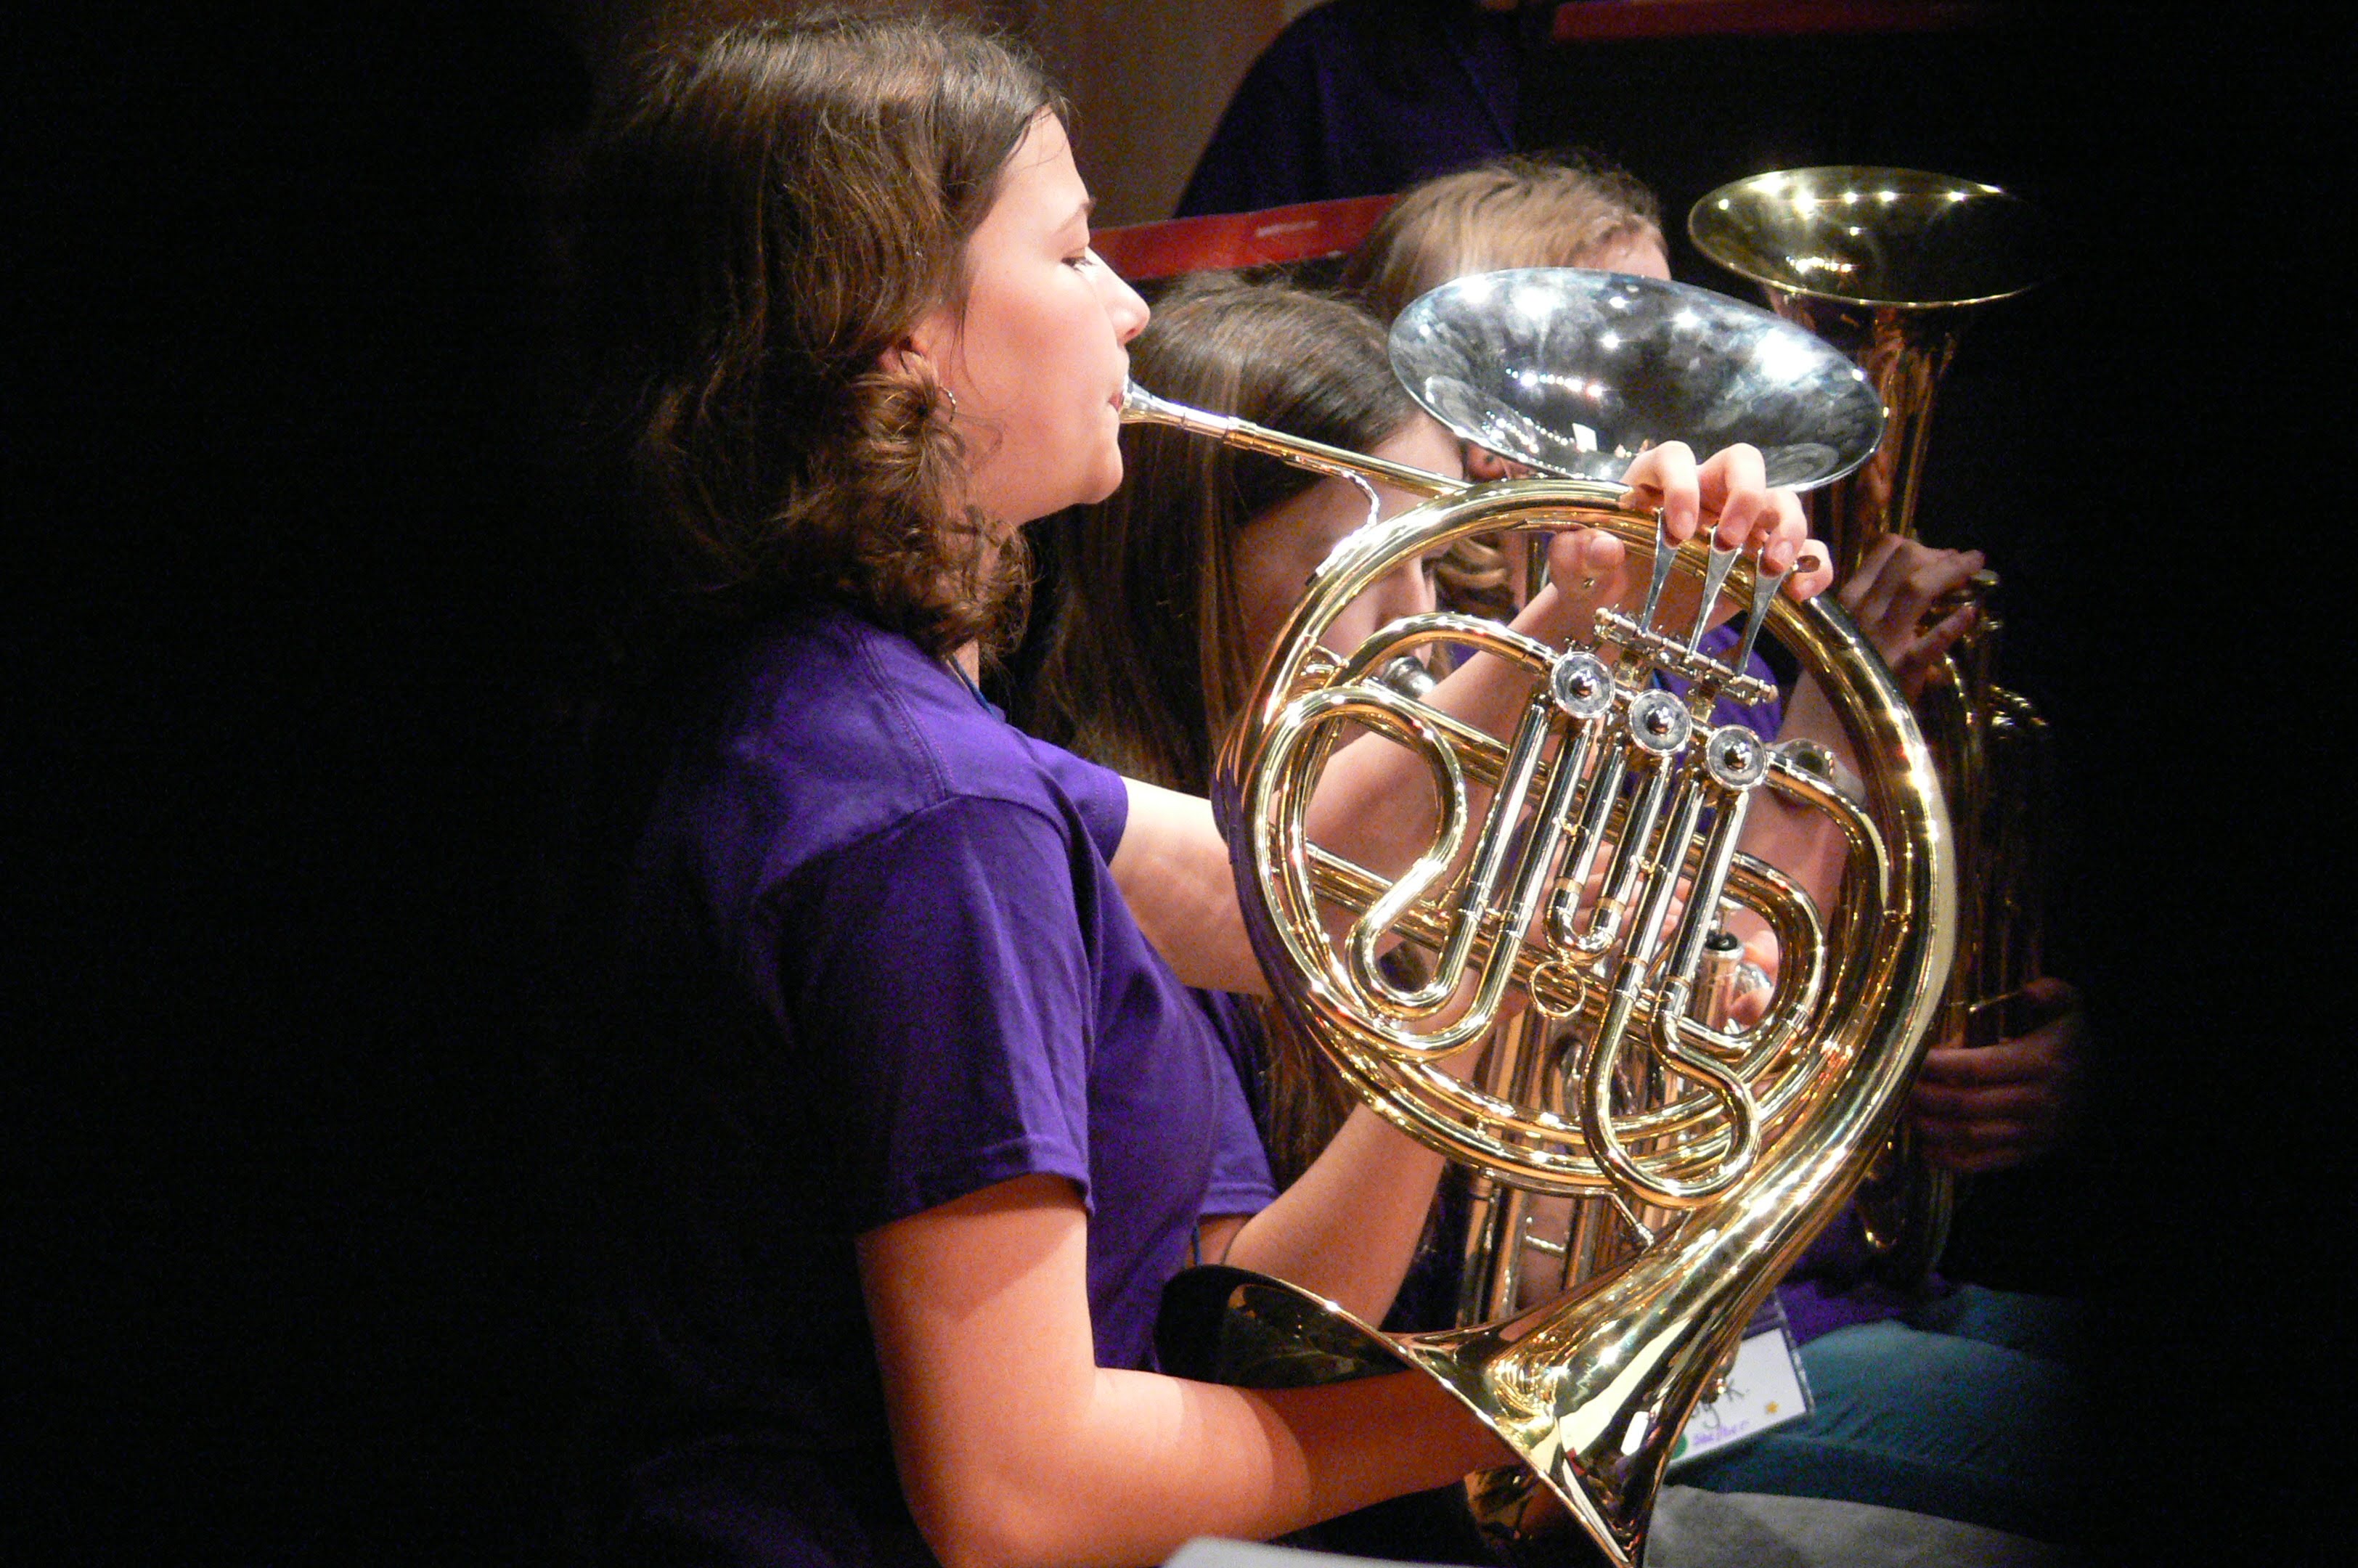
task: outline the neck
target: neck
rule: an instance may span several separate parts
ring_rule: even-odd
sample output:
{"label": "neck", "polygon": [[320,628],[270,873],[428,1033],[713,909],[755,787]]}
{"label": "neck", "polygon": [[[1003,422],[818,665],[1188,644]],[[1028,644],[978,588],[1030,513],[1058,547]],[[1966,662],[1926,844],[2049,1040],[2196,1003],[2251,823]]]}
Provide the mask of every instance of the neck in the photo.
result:
{"label": "neck", "polygon": [[978,642],[969,642],[946,656],[946,661],[963,672],[969,681],[979,681],[979,654]]}

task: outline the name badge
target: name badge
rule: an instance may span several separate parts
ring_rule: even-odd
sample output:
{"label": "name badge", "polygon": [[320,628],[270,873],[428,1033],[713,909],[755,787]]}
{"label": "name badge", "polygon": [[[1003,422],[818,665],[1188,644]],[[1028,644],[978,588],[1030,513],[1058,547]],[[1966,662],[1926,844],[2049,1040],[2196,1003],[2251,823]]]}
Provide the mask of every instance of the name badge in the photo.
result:
{"label": "name badge", "polygon": [[1808,1414],[1814,1403],[1781,1303],[1773,1293],[1747,1327],[1736,1356],[1718,1396],[1695,1408],[1669,1462],[1671,1468],[1689,1458],[1735,1444]]}

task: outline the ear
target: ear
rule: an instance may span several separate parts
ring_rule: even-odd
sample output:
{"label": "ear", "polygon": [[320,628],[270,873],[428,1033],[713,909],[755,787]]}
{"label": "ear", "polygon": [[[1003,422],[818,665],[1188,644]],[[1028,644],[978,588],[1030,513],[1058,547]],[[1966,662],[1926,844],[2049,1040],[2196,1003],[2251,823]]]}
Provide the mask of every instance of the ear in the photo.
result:
{"label": "ear", "polygon": [[956,315],[944,307],[928,312],[913,324],[901,340],[880,354],[879,366],[893,373],[922,372],[939,381],[957,335]]}

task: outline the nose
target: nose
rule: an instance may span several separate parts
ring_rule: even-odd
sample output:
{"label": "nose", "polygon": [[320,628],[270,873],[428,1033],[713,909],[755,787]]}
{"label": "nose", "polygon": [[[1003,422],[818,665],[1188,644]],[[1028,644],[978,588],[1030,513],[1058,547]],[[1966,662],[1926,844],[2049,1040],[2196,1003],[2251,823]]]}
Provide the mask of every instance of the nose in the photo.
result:
{"label": "nose", "polygon": [[1109,266],[1100,264],[1095,270],[1101,282],[1106,308],[1120,342],[1126,345],[1135,339],[1147,324],[1151,312],[1145,301]]}

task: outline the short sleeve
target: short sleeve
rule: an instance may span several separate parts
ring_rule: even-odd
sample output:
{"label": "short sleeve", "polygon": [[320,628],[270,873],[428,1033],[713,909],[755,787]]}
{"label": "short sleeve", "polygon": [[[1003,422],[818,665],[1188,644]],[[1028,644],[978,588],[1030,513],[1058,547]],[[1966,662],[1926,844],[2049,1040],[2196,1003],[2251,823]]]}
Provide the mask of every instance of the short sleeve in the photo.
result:
{"label": "short sleeve", "polygon": [[1027,736],[1020,736],[1045,774],[1071,804],[1103,860],[1111,861],[1126,829],[1130,806],[1128,786],[1120,773],[1054,744]]}
{"label": "short sleeve", "polygon": [[833,1165],[846,1185],[841,1199],[857,1229],[869,1229],[1022,1174],[1065,1176],[1089,1197],[1088,1084],[1095,990],[1076,896],[1072,848],[1061,825],[1025,806],[985,798],[954,797],[837,853],[806,874],[817,884],[787,903],[808,924],[804,941],[780,931],[781,984],[795,1039],[841,1108]]}
{"label": "short sleeve", "polygon": [[1274,1183],[1254,1113],[1258,1087],[1254,1080],[1260,1052],[1258,1021],[1248,1000],[1228,993],[1198,991],[1196,997],[1220,1039],[1230,1072],[1220,1076],[1214,1104],[1214,1141],[1211,1173],[1200,1213],[1204,1217],[1254,1214],[1276,1197]]}

